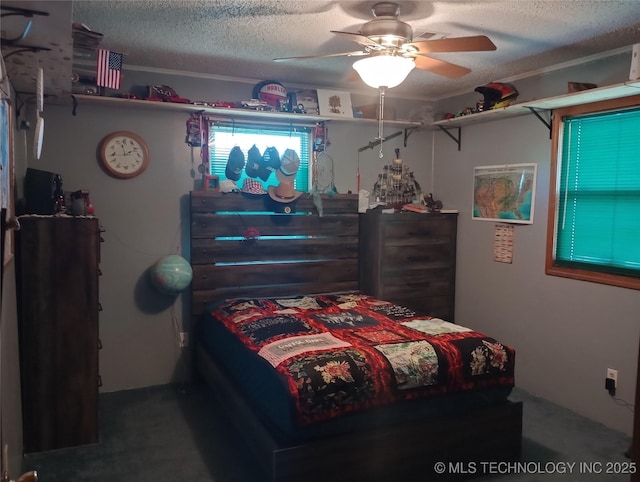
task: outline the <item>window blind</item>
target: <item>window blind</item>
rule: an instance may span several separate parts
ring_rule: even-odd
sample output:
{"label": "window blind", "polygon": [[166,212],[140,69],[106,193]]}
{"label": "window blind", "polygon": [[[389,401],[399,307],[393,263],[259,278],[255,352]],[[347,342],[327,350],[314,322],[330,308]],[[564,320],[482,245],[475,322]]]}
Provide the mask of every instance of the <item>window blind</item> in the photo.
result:
{"label": "window blind", "polygon": [[640,108],[563,118],[562,157],[560,175],[555,257],[558,264],[617,274],[640,277]]}
{"label": "window blind", "polygon": [[[300,166],[295,178],[295,187],[297,191],[308,192],[310,183],[311,129],[304,127],[278,126],[255,126],[223,125],[212,122],[209,126],[209,142],[208,140],[210,174],[218,175],[221,181],[226,179],[225,171],[229,155],[234,146],[239,146],[245,155],[245,159],[250,148],[255,144],[262,154],[268,147],[275,147],[281,157],[287,148],[292,149],[297,152],[300,159]],[[272,174],[267,181],[263,183],[265,189],[270,185],[278,185],[277,177]],[[244,169],[241,176],[236,183],[241,188],[247,175]],[[258,177],[257,181],[263,182]]]}

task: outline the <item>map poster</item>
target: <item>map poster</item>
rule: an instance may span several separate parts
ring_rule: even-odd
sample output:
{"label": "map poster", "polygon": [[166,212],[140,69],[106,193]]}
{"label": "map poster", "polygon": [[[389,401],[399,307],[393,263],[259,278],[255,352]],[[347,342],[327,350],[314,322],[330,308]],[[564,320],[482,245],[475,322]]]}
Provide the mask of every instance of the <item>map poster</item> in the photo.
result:
{"label": "map poster", "polygon": [[514,164],[474,167],[473,214],[473,220],[497,221],[508,223],[533,224],[537,164]]}

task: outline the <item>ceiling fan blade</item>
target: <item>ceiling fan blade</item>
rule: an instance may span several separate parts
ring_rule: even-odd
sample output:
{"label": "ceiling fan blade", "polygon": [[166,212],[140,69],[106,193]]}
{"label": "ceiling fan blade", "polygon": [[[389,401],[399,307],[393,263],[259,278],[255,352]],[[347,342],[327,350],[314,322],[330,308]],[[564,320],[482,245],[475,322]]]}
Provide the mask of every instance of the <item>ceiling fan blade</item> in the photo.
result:
{"label": "ceiling fan blade", "polygon": [[272,60],[277,61],[300,60],[307,59],[324,58],[344,56],[358,56],[369,55],[369,53],[364,51],[354,51],[352,52],[346,52],[330,54],[292,57],[276,58]]}
{"label": "ceiling fan blade", "polygon": [[355,33],[339,31],[334,31],[330,31],[330,32],[339,36],[347,40],[354,41],[364,46],[371,47],[377,49],[382,49],[383,47],[378,43],[372,40],[365,36]]}
{"label": "ceiling fan blade", "polygon": [[403,47],[409,46],[417,48],[420,53],[454,52],[471,51],[487,51],[496,50],[495,44],[486,36],[481,35],[479,36],[473,36],[454,38],[450,38],[412,42],[403,45]]}
{"label": "ceiling fan blade", "polygon": [[416,67],[420,69],[429,71],[442,76],[454,79],[461,77],[471,72],[471,70],[465,67],[454,64],[441,60],[429,57],[419,55],[414,58]]}
{"label": "ceiling fan blade", "polygon": [[362,80],[361,79],[360,75],[354,69],[350,69],[344,78],[344,81],[349,83],[354,82]]}

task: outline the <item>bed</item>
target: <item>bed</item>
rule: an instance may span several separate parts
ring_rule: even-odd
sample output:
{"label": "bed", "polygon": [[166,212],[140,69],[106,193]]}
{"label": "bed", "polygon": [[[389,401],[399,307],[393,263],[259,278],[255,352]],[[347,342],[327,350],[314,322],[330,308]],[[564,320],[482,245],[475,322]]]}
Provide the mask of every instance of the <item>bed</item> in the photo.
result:
{"label": "bed", "polygon": [[[521,455],[522,405],[507,400],[513,384],[515,351],[484,334],[420,314],[358,291],[358,245],[359,219],[356,195],[300,197],[287,214],[267,196],[195,191],[191,193],[192,312],[197,369],[229,411],[229,415],[246,440],[267,481],[334,480],[427,480],[470,475],[461,462],[515,460]],[[437,461],[451,462],[457,470],[433,471]]]}

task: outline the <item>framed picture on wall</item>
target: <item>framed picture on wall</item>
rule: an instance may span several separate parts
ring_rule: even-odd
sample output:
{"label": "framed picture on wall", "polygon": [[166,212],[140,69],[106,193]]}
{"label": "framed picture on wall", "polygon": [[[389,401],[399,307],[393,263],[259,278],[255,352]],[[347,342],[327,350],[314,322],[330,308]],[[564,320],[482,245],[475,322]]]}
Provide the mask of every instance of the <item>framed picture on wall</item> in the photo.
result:
{"label": "framed picture on wall", "polygon": [[537,164],[532,163],[528,164],[511,164],[474,167],[474,179],[472,216],[474,220],[524,224],[533,224],[536,182]]}
{"label": "framed picture on wall", "polygon": [[317,92],[319,113],[323,116],[338,117],[353,117],[353,112],[350,93],[348,91],[326,90],[318,89]]}
{"label": "framed picture on wall", "polygon": [[204,175],[202,181],[202,191],[219,191],[219,176],[215,175]]}

